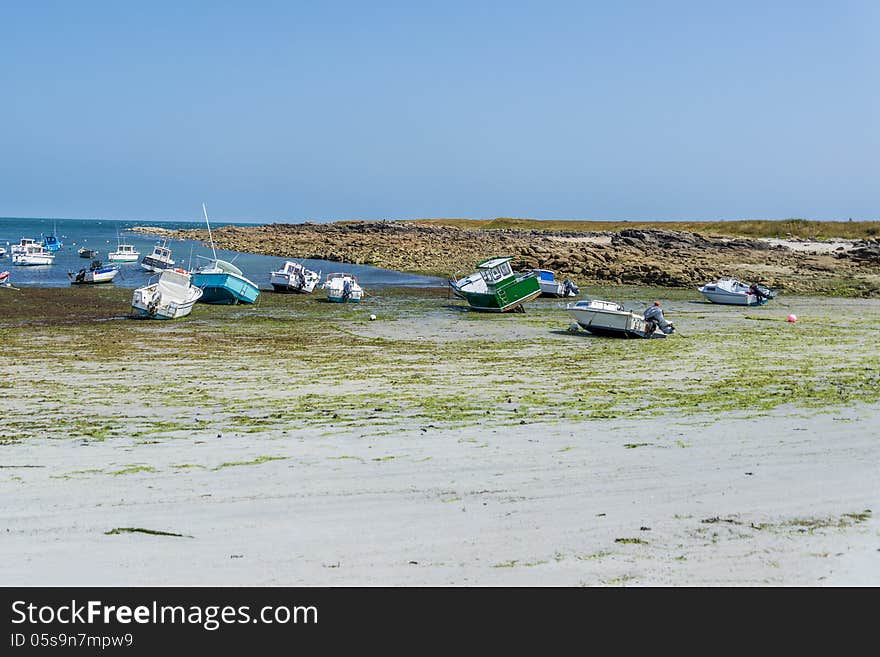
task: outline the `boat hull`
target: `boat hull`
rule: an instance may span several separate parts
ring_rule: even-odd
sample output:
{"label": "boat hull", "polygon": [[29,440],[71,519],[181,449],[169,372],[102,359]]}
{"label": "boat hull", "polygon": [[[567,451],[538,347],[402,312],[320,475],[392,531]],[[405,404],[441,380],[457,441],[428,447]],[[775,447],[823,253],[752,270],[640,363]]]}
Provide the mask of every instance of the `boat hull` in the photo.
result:
{"label": "boat hull", "polygon": [[152,319],[165,320],[170,320],[182,318],[190,314],[197,300],[194,300],[182,303],[172,303],[165,306],[161,306],[152,314],[148,309],[132,303],[132,309],[135,314]]}
{"label": "boat hull", "polygon": [[541,295],[541,289],[537,278],[532,276],[522,279],[502,288],[491,289],[487,292],[471,292],[460,288],[457,292],[467,301],[471,309],[481,312],[489,312],[500,313],[514,310],[522,304],[535,299]]}
{"label": "boat hull", "polygon": [[38,255],[14,254],[13,257],[12,264],[18,266],[41,266],[52,265],[54,262],[54,255]]}
{"label": "boat hull", "polygon": [[111,253],[108,256],[108,261],[112,262],[125,263],[135,262],[139,259],[139,254],[127,255],[119,255]]}
{"label": "boat hull", "polygon": [[701,287],[699,290],[705,299],[713,303],[723,305],[751,306],[756,305],[761,305],[766,299],[759,303],[756,295],[746,294],[740,294],[721,292],[709,292],[703,291]]}
{"label": "boat hull", "polygon": [[156,273],[160,273],[167,269],[173,269],[175,265],[175,261],[165,261],[147,256],[140,263],[141,268],[146,271]]}
{"label": "boat hull", "polygon": [[192,284],[202,289],[203,294],[199,301],[205,303],[223,305],[232,305],[240,303],[253,304],[259,296],[259,288],[252,282],[228,272],[208,273],[196,273],[192,274]]}

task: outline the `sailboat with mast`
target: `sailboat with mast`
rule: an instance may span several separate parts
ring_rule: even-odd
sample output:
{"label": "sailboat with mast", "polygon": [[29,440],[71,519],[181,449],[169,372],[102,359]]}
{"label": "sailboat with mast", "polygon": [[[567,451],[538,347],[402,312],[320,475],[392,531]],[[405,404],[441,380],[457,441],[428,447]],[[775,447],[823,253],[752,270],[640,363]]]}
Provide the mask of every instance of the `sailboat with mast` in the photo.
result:
{"label": "sailboat with mast", "polygon": [[259,287],[244,276],[242,272],[230,262],[218,258],[212,234],[205,204],[203,203],[203,210],[209,235],[209,239],[214,258],[208,258],[209,262],[201,267],[197,268],[192,274],[192,285],[203,289],[203,296],[198,300],[204,303],[229,305],[241,303],[254,303],[259,295]]}

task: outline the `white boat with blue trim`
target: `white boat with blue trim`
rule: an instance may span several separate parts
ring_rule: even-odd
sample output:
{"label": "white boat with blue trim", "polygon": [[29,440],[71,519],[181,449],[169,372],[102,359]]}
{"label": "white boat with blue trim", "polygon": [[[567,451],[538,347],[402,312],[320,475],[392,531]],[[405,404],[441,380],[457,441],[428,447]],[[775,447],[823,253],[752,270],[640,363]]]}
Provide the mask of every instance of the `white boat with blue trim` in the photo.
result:
{"label": "white boat with blue trim", "polygon": [[759,284],[745,284],[734,278],[720,278],[696,289],[709,301],[716,304],[749,306],[762,305],[776,296],[776,290]]}
{"label": "white boat with blue trim", "polygon": [[203,296],[203,292],[200,288],[193,285],[190,274],[180,269],[162,271],[157,282],[135,290],[132,300],[132,309],[136,314],[153,319],[177,319],[190,314],[195,303]]}

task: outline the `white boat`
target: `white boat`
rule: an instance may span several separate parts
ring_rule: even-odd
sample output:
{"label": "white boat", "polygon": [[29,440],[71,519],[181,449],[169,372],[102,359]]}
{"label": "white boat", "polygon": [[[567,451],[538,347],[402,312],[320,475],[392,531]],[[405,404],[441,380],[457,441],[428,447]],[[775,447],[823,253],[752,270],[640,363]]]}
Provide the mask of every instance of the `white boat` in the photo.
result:
{"label": "white boat", "polygon": [[342,303],[347,302],[359,302],[363,296],[363,290],[358,283],[357,279],[354,275],[346,273],[334,273],[328,274],[322,286],[327,292],[327,298],[329,301]]}
{"label": "white boat", "polygon": [[54,263],[55,255],[46,249],[40,243],[34,243],[26,245],[23,251],[14,252],[12,260],[13,265],[24,266],[33,266],[50,265]]}
{"label": "white boat", "polygon": [[561,282],[556,279],[553,271],[539,269],[535,269],[531,272],[537,275],[541,291],[541,296],[556,297],[575,297],[579,292],[579,288],[571,281],[568,278]]}
{"label": "white boat", "polygon": [[270,282],[276,292],[311,293],[320,281],[321,277],[321,273],[306,269],[302,264],[291,261],[285,261],[281,269],[271,272],[270,278]]}
{"label": "white boat", "polygon": [[129,244],[118,244],[117,250],[108,253],[108,258],[110,262],[136,262],[140,256],[140,252],[136,250],[134,246]]}
{"label": "white boat", "polygon": [[201,298],[203,293],[202,289],[191,284],[191,275],[181,270],[168,269],[162,272],[157,282],[135,290],[132,300],[132,308],[137,314],[155,319],[175,319],[189,315],[194,304]]}
{"label": "white boat", "polygon": [[0,247],[0,258],[2,258],[6,256],[7,254],[7,252],[5,248]]}
{"label": "white boat", "polygon": [[762,305],[776,296],[776,291],[757,284],[749,285],[732,278],[721,278],[717,280],[706,284],[696,289],[709,301],[716,304],[749,306]]}
{"label": "white boat", "polygon": [[[646,320],[644,316],[627,310],[621,305],[615,302],[594,299],[579,301],[573,304],[569,303],[566,307],[567,312],[574,318],[578,326],[596,335],[611,337],[644,338],[665,337],[666,333],[660,330],[656,322]],[[672,325],[667,323],[669,334],[674,331]]]}
{"label": "white boat", "polygon": [[173,269],[175,266],[175,262],[171,257],[171,250],[167,248],[163,240],[163,244],[154,246],[152,253],[143,257],[141,264],[141,268],[147,271],[158,273],[167,269]]}
{"label": "white boat", "polygon": [[30,238],[21,238],[19,244],[12,245],[10,250],[12,255],[19,254],[24,254],[29,246],[39,246],[40,244],[38,241]]}
{"label": "white boat", "polygon": [[105,266],[99,260],[93,260],[88,270],[84,268],[77,273],[67,272],[72,285],[111,283],[120,270],[118,266],[112,265]]}

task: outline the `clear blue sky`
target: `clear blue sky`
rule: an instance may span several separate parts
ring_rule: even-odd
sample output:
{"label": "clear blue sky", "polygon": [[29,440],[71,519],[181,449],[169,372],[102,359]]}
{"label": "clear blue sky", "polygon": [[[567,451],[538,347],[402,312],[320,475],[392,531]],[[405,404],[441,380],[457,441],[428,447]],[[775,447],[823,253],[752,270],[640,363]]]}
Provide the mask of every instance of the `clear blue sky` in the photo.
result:
{"label": "clear blue sky", "polygon": [[9,1],[0,2],[0,216],[198,219],[203,199],[217,220],[295,221],[348,218],[515,217],[601,219],[880,218],[880,2],[661,2],[477,2],[332,2],[73,2]]}

